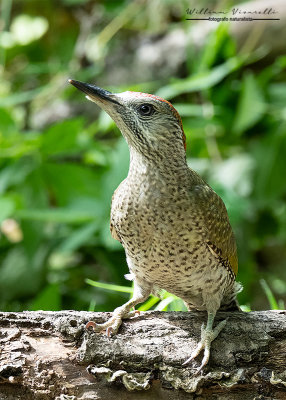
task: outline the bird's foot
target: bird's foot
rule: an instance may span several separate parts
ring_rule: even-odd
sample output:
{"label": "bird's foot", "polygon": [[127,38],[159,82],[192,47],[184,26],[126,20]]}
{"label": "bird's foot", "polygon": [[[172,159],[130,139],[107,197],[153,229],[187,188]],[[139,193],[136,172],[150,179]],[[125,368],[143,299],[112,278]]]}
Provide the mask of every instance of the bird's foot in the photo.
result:
{"label": "bird's foot", "polygon": [[195,373],[199,373],[205,366],[208,362],[209,361],[211,344],[214,339],[218,336],[221,331],[225,326],[227,321],[227,318],[226,320],[222,321],[213,329],[208,329],[208,327],[205,327],[205,324],[202,324],[201,329],[201,339],[194,351],[193,351],[191,355],[183,364],[184,365],[188,364],[188,363],[196,358],[201,352],[204,348],[204,355],[200,366]]}
{"label": "bird's foot", "polygon": [[109,320],[104,323],[100,324],[98,324],[93,321],[89,321],[86,325],[86,329],[92,328],[94,332],[105,332],[107,337],[110,337],[116,334],[122,322],[122,319],[129,318],[140,314],[140,311],[136,310],[132,310],[132,311],[126,309],[122,307],[118,307],[120,308],[115,309],[112,316]]}

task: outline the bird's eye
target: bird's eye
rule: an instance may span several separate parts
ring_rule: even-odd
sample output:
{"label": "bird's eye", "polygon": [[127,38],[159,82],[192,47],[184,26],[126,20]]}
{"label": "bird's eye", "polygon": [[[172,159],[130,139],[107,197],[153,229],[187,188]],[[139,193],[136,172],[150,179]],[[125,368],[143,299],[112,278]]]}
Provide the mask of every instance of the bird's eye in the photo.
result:
{"label": "bird's eye", "polygon": [[154,110],[153,106],[149,104],[144,104],[140,105],[138,109],[139,113],[143,116],[149,116],[153,114]]}

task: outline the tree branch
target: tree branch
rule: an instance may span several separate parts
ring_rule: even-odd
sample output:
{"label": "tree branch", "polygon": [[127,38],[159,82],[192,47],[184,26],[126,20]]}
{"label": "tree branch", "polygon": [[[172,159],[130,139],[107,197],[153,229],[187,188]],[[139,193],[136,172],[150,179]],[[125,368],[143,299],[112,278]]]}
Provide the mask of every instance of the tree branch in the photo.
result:
{"label": "tree branch", "polygon": [[101,323],[109,317],[110,313],[96,313],[69,311],[54,312],[0,313],[0,340],[1,344],[0,363],[0,400],[21,399],[29,400],[34,399],[80,400],[99,399],[122,400],[133,399],[195,399],[199,393],[201,399],[239,400],[258,399],[286,399],[286,311],[273,311],[242,313],[238,312],[230,313],[219,312],[216,318],[215,325],[223,319],[228,318],[227,325],[212,345],[211,359],[207,368],[199,376],[194,373],[201,360],[195,361],[186,367],[181,367],[199,340],[201,324],[206,321],[206,314],[199,312],[147,312],[124,322],[118,334],[112,338],[85,330],[85,323],[91,319]]}

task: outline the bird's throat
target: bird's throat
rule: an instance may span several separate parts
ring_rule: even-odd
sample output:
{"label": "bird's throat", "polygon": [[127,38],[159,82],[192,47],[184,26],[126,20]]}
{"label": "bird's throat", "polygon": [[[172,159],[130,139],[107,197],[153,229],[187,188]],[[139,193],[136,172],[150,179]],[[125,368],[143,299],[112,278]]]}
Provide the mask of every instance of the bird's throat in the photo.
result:
{"label": "bird's throat", "polygon": [[130,149],[130,161],[128,177],[138,181],[138,182],[146,180],[157,180],[158,185],[168,185],[170,181],[175,182],[188,181],[190,172],[186,160],[181,158],[177,160],[176,157],[170,157],[170,159],[163,158],[159,159],[149,158],[136,151],[137,150]]}

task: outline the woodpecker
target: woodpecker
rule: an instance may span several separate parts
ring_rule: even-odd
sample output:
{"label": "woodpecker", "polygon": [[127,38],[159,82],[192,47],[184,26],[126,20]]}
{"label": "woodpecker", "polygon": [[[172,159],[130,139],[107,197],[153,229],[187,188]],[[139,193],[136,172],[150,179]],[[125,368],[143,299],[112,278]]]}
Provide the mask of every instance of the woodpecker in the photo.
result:
{"label": "woodpecker", "polygon": [[233,311],[239,309],[236,296],[241,287],[235,280],[238,268],[236,244],[225,205],[222,200],[202,178],[186,164],[186,140],[180,115],[170,102],[151,94],[129,91],[115,94],[93,85],[70,79],[69,83],[86,94],[87,99],[95,103],[111,116],[126,140],[130,151],[130,163],[128,175],[115,191],[112,198],[110,229],[114,239],[120,241],[125,250],[127,263],[130,271],[129,278],[134,281],[133,297],[125,304],[115,309],[111,318],[103,324],[88,323],[87,327],[92,327],[97,331],[106,331],[108,336],[116,334],[124,318],[135,315],[134,307],[148,298],[150,294],[157,295],[163,289],[183,299],[189,310],[207,311],[207,324],[201,326],[201,340],[190,356],[184,363],[185,365],[198,356],[203,350],[204,354],[198,372],[209,362],[211,342],[217,337],[226,324],[226,319],[213,328],[216,312],[220,309]]}

